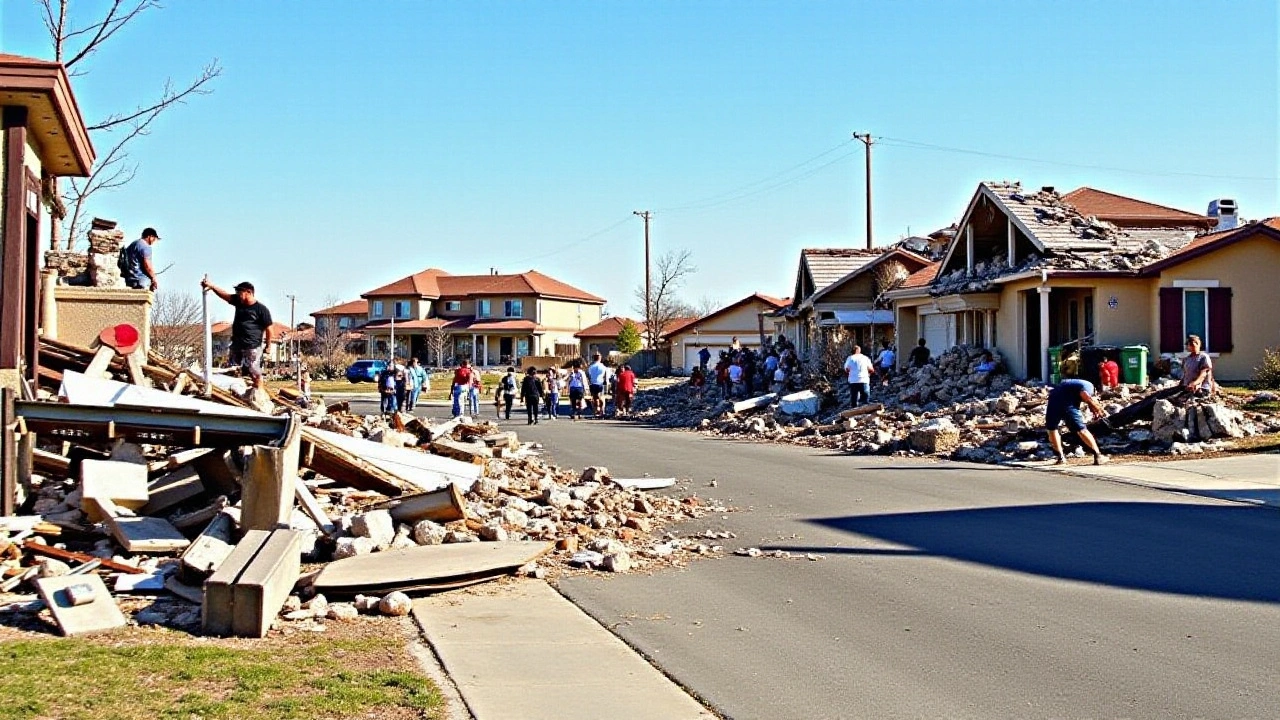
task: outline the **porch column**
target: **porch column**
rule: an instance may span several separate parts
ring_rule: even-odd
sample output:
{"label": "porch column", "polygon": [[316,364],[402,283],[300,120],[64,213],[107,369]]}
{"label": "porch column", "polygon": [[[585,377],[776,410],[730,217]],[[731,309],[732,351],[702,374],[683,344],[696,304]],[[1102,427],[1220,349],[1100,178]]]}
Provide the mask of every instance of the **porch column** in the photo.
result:
{"label": "porch column", "polygon": [[24,156],[26,145],[27,110],[24,106],[3,107],[2,132],[0,136],[5,157],[5,165],[0,192],[4,193],[5,216],[3,220],[3,234],[0,238],[0,254],[3,270],[0,274],[0,295],[3,299],[4,312],[0,314],[0,369],[15,371],[13,378],[22,367],[27,348],[26,335],[36,331],[27,325],[27,303],[35,301],[26,294],[28,268],[36,261],[27,257],[25,173]]}
{"label": "porch column", "polygon": [[1049,324],[1050,320],[1049,303],[1049,296],[1051,289],[1047,287],[1038,287],[1037,291],[1039,295],[1039,304],[1040,320],[1039,327],[1040,333],[1038,351],[1041,357],[1042,373],[1042,382],[1049,383],[1051,372],[1047,352],[1049,345]]}
{"label": "porch column", "polygon": [[984,325],[984,346],[989,349],[993,349],[993,324],[995,320],[995,312],[991,310],[984,311],[985,320]]}
{"label": "porch column", "polygon": [[1016,266],[1015,257],[1015,229],[1011,218],[1007,218],[1007,266],[1012,267]]}
{"label": "porch column", "polygon": [[965,239],[966,245],[966,261],[967,273],[972,274],[974,267],[974,245],[972,225],[966,225],[966,235]]}
{"label": "porch column", "polygon": [[471,361],[473,365],[478,364],[479,360],[478,347],[478,338],[479,336],[473,333],[472,335],[471,352],[472,357]]}
{"label": "porch column", "polygon": [[483,365],[488,366],[490,363],[488,353],[488,335],[480,335],[480,345],[482,349]]}
{"label": "porch column", "polygon": [[899,306],[896,301],[893,306],[895,335],[894,344],[897,349],[895,356],[894,369],[900,369],[902,365],[902,354],[901,349],[903,345],[902,340],[903,336],[901,319]]}

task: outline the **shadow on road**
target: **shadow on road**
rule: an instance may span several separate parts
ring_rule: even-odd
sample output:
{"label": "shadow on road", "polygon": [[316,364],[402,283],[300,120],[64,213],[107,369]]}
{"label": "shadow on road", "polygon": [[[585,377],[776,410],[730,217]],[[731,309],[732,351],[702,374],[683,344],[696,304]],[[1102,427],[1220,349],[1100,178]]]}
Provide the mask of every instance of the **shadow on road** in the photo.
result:
{"label": "shadow on road", "polygon": [[921,555],[950,558],[1039,575],[1151,591],[1238,600],[1280,602],[1280,518],[1269,508],[1142,502],[1090,502],[824,518],[810,521],[828,527],[910,547],[903,549],[774,546],[789,551],[863,555]]}

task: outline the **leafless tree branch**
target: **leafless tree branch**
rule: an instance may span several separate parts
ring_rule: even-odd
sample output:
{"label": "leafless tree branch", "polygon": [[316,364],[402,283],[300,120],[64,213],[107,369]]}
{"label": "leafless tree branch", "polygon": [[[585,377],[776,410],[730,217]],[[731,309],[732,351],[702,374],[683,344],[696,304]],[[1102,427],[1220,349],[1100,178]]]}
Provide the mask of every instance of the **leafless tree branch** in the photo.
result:
{"label": "leafless tree branch", "polygon": [[194,294],[161,290],[156,295],[152,313],[152,350],[170,361],[185,365],[194,362],[202,351],[203,332],[201,304]]}
{"label": "leafless tree branch", "polygon": [[647,299],[644,284],[640,285],[635,292],[637,305],[633,308],[642,314],[646,322],[645,335],[650,347],[657,347],[663,332],[674,319],[686,316],[691,312],[689,307],[678,300],[677,293],[687,277],[697,271],[692,264],[692,252],[686,249],[679,251],[669,251],[660,256],[656,262]]}
{"label": "leafless tree branch", "polygon": [[171,80],[167,80],[159,100],[149,106],[139,107],[127,114],[114,114],[105,118],[100,122],[88,127],[90,131],[110,130],[122,125],[144,119],[148,122],[161,112],[176,104],[185,104],[186,98],[192,95],[207,95],[213,91],[206,86],[213,80],[221,75],[222,69],[216,58],[203,68],[199,76],[181,90],[174,90]]}

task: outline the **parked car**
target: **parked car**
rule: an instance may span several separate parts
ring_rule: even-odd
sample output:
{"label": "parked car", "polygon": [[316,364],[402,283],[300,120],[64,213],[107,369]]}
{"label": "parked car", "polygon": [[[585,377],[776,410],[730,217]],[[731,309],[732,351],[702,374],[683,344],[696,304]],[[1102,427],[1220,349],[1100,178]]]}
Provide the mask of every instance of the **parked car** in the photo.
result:
{"label": "parked car", "polygon": [[363,360],[358,360],[348,367],[345,372],[345,377],[352,383],[356,383],[368,381],[376,381],[379,373],[387,369],[388,365],[386,360],[365,359]]}

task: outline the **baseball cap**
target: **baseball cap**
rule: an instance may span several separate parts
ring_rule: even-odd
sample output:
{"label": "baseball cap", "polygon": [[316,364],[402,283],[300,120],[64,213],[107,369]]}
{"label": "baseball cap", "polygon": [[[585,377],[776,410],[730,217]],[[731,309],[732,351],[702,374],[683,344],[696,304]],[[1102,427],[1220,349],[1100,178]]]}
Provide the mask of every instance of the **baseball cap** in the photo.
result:
{"label": "baseball cap", "polygon": [[247,281],[243,281],[234,286],[234,291],[239,292],[245,290],[252,292],[256,292],[253,284]]}
{"label": "baseball cap", "polygon": [[154,237],[158,240],[161,239],[157,231],[154,228],[148,227],[142,231],[142,237]]}

